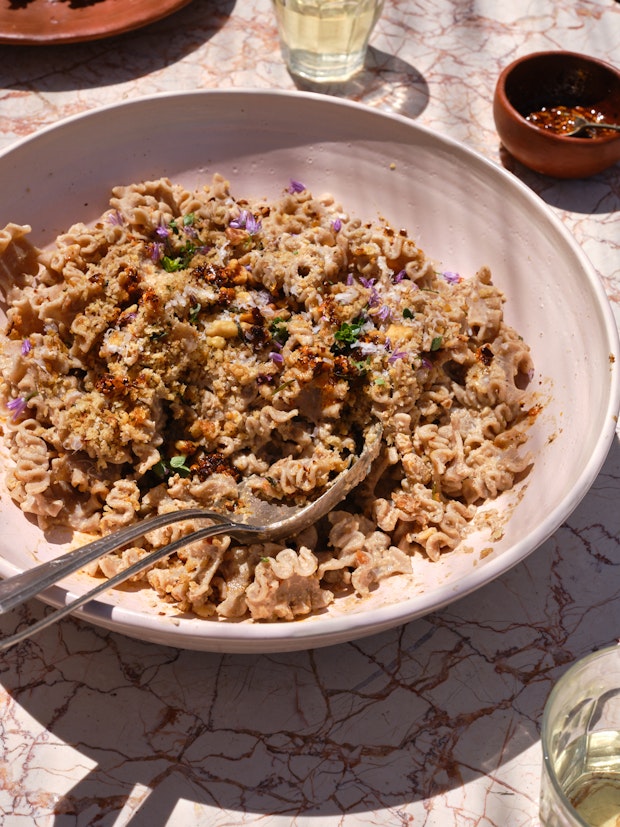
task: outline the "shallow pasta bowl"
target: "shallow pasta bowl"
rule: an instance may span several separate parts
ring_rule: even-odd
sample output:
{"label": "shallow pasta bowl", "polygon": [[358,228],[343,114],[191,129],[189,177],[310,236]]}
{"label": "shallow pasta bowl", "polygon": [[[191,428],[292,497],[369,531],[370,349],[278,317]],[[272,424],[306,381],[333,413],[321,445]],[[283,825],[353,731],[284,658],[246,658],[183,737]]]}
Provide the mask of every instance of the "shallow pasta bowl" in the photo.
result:
{"label": "shallow pasta bowl", "polygon": [[[395,227],[406,227],[422,248],[445,268],[468,276],[487,264],[506,295],[505,316],[531,346],[536,372],[531,384],[532,403],[541,409],[531,428],[530,447],[536,457],[532,472],[512,490],[487,506],[489,528],[468,536],[458,548],[435,563],[413,557],[412,574],[386,580],[368,597],[341,596],[324,613],[287,623],[213,621],[179,615],[174,608],[159,601],[150,590],[117,590],[83,608],[79,614],[94,624],[146,640],[191,649],[226,652],[286,651],[328,645],[386,629],[433,611],[482,586],[525,558],[558,528],[585,495],[597,475],[613,439],[620,398],[618,371],[619,346],[614,320],[599,279],[574,241],[545,205],[514,177],[467,149],[401,118],[330,98],[299,93],[218,91],[153,96],[98,110],[65,121],[7,149],[0,157],[0,221],[32,224],[32,241],[42,247],[74,222],[94,220],[105,210],[111,186],[167,176],[191,187],[219,172],[230,178],[235,194],[274,197],[293,179],[303,181],[316,195],[329,190],[351,213],[365,219],[385,218]],[[1,494],[0,576],[8,576],[62,552],[64,536],[46,537],[18,510],[3,487]],[[47,602],[62,606],[93,583],[86,575],[77,575],[45,593]]]}

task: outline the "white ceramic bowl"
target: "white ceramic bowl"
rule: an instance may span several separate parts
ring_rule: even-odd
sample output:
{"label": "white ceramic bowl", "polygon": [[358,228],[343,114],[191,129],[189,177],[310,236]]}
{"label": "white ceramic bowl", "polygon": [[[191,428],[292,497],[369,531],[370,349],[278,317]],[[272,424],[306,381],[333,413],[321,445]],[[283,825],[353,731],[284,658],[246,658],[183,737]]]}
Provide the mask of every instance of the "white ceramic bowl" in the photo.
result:
{"label": "white ceramic bowl", "polygon": [[[12,147],[0,155],[0,227],[9,221],[32,224],[34,241],[42,246],[75,221],[94,219],[106,208],[110,187],[165,175],[189,185],[218,171],[229,177],[237,194],[275,196],[293,179],[302,180],[315,194],[330,191],[359,217],[385,216],[395,226],[408,228],[424,250],[448,269],[470,274],[486,263],[507,297],[506,316],[531,346],[537,374],[532,385],[544,407],[530,433],[537,462],[526,481],[491,505],[510,515],[500,540],[478,535],[437,563],[416,563],[413,577],[399,576],[384,582],[368,599],[341,598],[325,613],[290,623],[219,622],[177,616],[146,591],[116,591],[88,605],[79,613],[91,622],[142,639],[190,649],[225,652],[274,652],[328,645],[383,630],[435,610],[480,587],[525,558],[560,526],[593,484],[613,438],[620,397],[618,370],[620,356],[616,327],[600,281],[576,243],[538,197],[508,173],[469,150],[401,118],[324,96],[258,91],[213,91],[157,96],[126,102],[69,119]],[[0,575],[8,576],[62,552],[62,545],[48,542],[1,491]],[[47,602],[60,606],[89,586],[86,575],[76,575],[44,595]]]}

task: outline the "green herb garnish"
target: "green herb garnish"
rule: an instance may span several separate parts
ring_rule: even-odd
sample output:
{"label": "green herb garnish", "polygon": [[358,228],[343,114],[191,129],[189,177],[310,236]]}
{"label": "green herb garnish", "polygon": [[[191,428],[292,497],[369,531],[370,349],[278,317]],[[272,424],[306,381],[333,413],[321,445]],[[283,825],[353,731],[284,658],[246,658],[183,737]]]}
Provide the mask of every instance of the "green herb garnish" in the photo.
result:
{"label": "green herb garnish", "polygon": [[361,330],[365,323],[365,319],[359,318],[350,323],[344,321],[334,335],[335,339],[343,344],[351,344],[356,343],[360,335]]}
{"label": "green herb garnish", "polygon": [[276,317],[269,325],[269,330],[274,341],[281,345],[285,344],[289,337],[288,329],[285,323],[285,320],[280,317]]}
{"label": "green herb garnish", "polygon": [[295,382],[295,379],[289,379],[291,380],[287,380],[279,385],[272,393],[272,395],[276,395],[287,387],[291,385]]}
{"label": "green herb garnish", "polygon": [[177,455],[170,458],[168,462],[162,458],[151,469],[157,476],[163,479],[173,473],[177,473],[182,477],[187,477],[191,472],[190,468],[186,465],[187,455]]}
{"label": "green herb garnish", "polygon": [[365,359],[361,360],[356,360],[350,357],[350,363],[360,374],[365,375],[370,368],[370,357],[366,357]]}
{"label": "green herb garnish", "polygon": [[187,269],[196,251],[195,244],[189,243],[179,250],[177,256],[172,256],[164,255],[161,260],[163,268],[168,272],[175,272],[180,270]]}
{"label": "green herb garnish", "polygon": [[183,269],[182,258],[172,258],[168,256],[163,256],[161,260],[163,268],[170,273]]}
{"label": "green herb garnish", "polygon": [[188,476],[191,472],[189,467],[184,463],[186,463],[187,455],[182,454],[171,457],[169,463],[171,471],[175,471],[182,477]]}
{"label": "green herb garnish", "polygon": [[169,472],[169,468],[162,458],[150,469],[159,477],[162,478],[166,477]]}
{"label": "green herb garnish", "polygon": [[442,347],[443,341],[443,336],[436,336],[438,337],[434,337],[431,343],[431,349],[430,347],[431,352],[434,352],[438,350]]}

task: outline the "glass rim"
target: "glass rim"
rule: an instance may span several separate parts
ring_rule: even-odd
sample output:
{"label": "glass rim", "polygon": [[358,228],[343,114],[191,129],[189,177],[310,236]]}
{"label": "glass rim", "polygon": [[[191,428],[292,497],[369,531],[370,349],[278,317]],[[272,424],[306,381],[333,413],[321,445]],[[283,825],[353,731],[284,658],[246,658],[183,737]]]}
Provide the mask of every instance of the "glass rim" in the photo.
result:
{"label": "glass rim", "polygon": [[572,805],[565,794],[560,784],[550,757],[548,746],[549,734],[549,716],[553,703],[564,685],[570,680],[572,676],[590,663],[615,653],[620,657],[620,641],[612,645],[609,645],[583,656],[573,663],[560,677],[551,690],[544,705],[541,729],[541,743],[543,755],[543,768],[547,775],[558,798],[558,802],[565,811],[565,814],[573,818],[577,827],[592,827],[579,814]]}

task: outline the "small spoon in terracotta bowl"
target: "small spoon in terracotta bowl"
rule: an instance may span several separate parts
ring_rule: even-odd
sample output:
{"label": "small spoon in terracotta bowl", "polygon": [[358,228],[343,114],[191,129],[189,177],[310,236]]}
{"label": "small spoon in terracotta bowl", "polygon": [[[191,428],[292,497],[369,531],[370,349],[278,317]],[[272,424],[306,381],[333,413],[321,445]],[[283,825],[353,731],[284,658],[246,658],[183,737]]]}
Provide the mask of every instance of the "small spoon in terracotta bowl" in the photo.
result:
{"label": "small spoon in terracotta bowl", "polygon": [[575,126],[569,131],[561,133],[563,137],[577,137],[583,132],[588,129],[605,129],[613,131],[620,132],[620,125],[601,122],[588,121],[587,119],[580,116],[574,116],[572,119]]}

